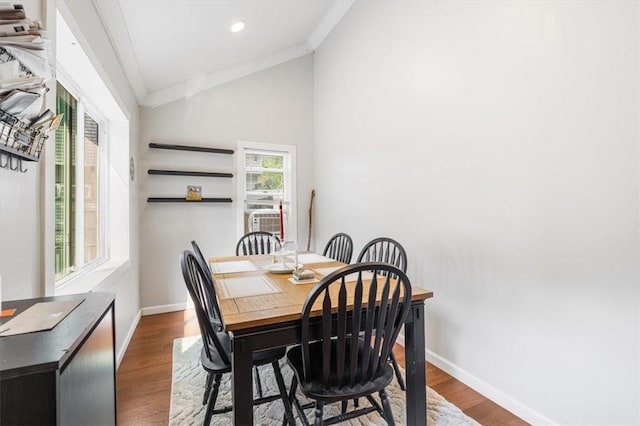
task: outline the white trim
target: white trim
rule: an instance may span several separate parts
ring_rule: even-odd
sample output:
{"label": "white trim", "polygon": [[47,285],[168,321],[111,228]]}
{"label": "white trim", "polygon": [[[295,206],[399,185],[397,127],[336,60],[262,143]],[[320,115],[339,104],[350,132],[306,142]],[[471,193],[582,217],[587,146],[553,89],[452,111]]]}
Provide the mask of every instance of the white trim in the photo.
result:
{"label": "white trim", "polygon": [[[88,102],[83,90],[75,83],[73,79],[60,63],[57,63],[58,73],[57,80],[76,101],[76,108],[75,112],[76,120],[75,160],[76,164],[75,173],[76,190],[75,191],[76,209],[75,224],[75,271],[57,280],[54,272],[54,291],[86,273],[90,273],[95,269],[110,261],[110,253],[105,250],[109,247],[108,223],[109,219],[107,212],[107,194],[109,190],[109,183],[107,171],[109,166],[108,158],[108,141],[106,137],[108,124],[108,120],[92,103]],[[84,119],[85,113],[99,125],[98,187],[100,192],[98,201],[99,237],[98,257],[88,262],[84,258],[84,128]]]}
{"label": "white trim", "polygon": [[[539,425],[556,425],[556,423],[511,397],[498,389],[475,376],[446,359],[430,350],[425,350],[427,361],[494,402],[530,424]],[[404,347],[405,343],[404,332],[402,331],[398,336],[396,343]]]}
{"label": "white trim", "polygon": [[127,78],[129,84],[136,98],[138,104],[142,104],[148,94],[133,45],[131,41],[130,33],[123,15],[119,0],[117,1],[101,1],[93,0],[94,6],[102,23],[110,43]]}
{"label": "white trim", "polygon": [[284,63],[313,52],[313,49],[306,43],[302,43],[276,52],[272,54],[259,58],[208,73],[200,77],[192,79],[161,89],[149,93],[142,106],[152,107],[156,107],[176,100],[182,98],[191,96],[203,91],[226,83],[271,67]]}
{"label": "white trim", "polygon": [[139,310],[134,319],[123,342],[123,344],[116,358],[116,370],[118,370],[126,352],[139,322],[141,318],[141,310]]}
{"label": "white trim", "polygon": [[164,305],[155,306],[147,307],[143,307],[141,310],[142,316],[152,315],[171,312],[179,311],[183,311],[188,309],[192,306],[185,302],[186,303],[180,303]]}
{"label": "white trim", "polygon": [[63,295],[90,292],[107,280],[112,280],[119,279],[128,269],[130,265],[129,259],[117,258],[99,264],[94,262],[87,268],[70,275],[56,282],[55,295]]}
{"label": "white trim", "polygon": [[66,24],[69,28],[74,37],[81,47],[89,61],[104,84],[120,110],[127,120],[130,120],[132,113],[127,106],[109,75],[101,64],[100,57],[94,52],[94,48],[87,39],[66,3],[73,0],[57,0],[55,3],[56,9],[60,14]]}
{"label": "white trim", "polygon": [[491,385],[463,369],[441,356],[427,349],[426,354],[429,362],[463,383],[472,388],[487,398],[529,423],[536,425],[556,425],[556,423],[518,401]]}
{"label": "white trim", "polygon": [[[92,0],[93,5],[102,23],[112,48],[127,78],[129,84],[139,105],[151,107],[159,106],[181,98],[190,96],[203,91],[308,54],[317,49],[354,4],[356,0],[341,0],[334,3],[310,35],[307,42],[283,49],[274,53],[242,63],[232,65],[226,68],[210,72],[201,77],[195,78],[151,92],[147,90],[134,47],[131,40],[130,32],[126,24],[120,4],[120,0],[109,2]],[[62,8],[67,19],[66,4]]]}
{"label": "white trim", "polygon": [[309,37],[307,42],[314,50],[318,48],[335,27],[339,23],[355,2],[355,0],[334,1],[334,3]]}
{"label": "white trim", "polygon": [[85,107],[80,97],[75,97],[76,101],[76,109],[74,113],[76,120],[76,137],[74,142],[75,146],[75,159],[70,160],[75,162],[75,206],[73,207],[75,210],[75,263],[76,271],[79,271],[86,267],[84,257],[84,183],[84,121]]}

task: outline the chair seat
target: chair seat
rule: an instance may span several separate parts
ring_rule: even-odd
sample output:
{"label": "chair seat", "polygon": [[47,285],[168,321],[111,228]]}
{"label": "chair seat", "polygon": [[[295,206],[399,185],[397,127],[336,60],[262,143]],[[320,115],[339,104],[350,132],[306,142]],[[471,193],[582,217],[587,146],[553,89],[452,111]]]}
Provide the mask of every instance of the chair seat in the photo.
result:
{"label": "chair seat", "polygon": [[[392,367],[387,363],[382,369],[380,374],[372,380],[362,382],[358,379],[362,376],[362,362],[357,362],[358,366],[355,375],[356,379],[354,385],[347,383],[337,383],[337,366],[334,356],[331,361],[329,384],[324,383],[322,371],[322,342],[314,342],[309,345],[310,353],[318,356],[311,366],[310,376],[303,378],[302,352],[301,346],[294,346],[287,351],[287,360],[299,383],[301,391],[309,398],[326,402],[338,401],[366,396],[383,389],[391,383],[394,373]],[[365,344],[363,339],[359,339],[358,352],[358,359],[361,359]],[[350,350],[346,349],[345,368],[348,373],[350,354]],[[335,353],[337,342],[332,340],[332,353]]]}
{"label": "chair seat", "polygon": [[[217,350],[211,344],[211,360],[206,354],[204,347],[201,351],[201,362],[204,369],[209,372],[216,374],[223,374],[231,371],[231,365],[227,365],[220,357]],[[253,366],[259,366],[269,364],[284,357],[286,352],[286,348],[275,348],[277,349],[272,349],[253,353]],[[231,358],[231,340],[225,331],[215,332],[225,351],[230,360]]]}

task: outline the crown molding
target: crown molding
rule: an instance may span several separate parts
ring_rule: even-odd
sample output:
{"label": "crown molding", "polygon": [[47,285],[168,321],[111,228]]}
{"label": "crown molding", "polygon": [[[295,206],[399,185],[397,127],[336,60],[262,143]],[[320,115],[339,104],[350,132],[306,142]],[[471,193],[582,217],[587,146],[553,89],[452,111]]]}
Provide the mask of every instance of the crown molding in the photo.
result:
{"label": "crown molding", "polygon": [[109,1],[91,0],[103,24],[107,35],[139,105],[150,107],[159,106],[229,82],[234,80],[297,58],[313,52],[318,48],[355,2],[355,0],[339,0],[335,2],[311,34],[306,42],[284,49],[269,55],[208,73],[186,81],[151,92],[147,90],[136,56],[128,28],[125,21],[120,4],[121,0]]}
{"label": "crown molding", "polygon": [[289,61],[313,52],[313,50],[308,43],[302,43],[266,56],[208,73],[198,77],[149,93],[142,105],[149,107],[156,107],[176,100],[182,98],[188,97],[200,92],[229,82]]}
{"label": "crown molding", "polygon": [[307,43],[311,46],[313,50],[317,49],[350,9],[355,2],[355,0],[347,0],[341,1],[339,0],[334,2],[334,3],[315,29],[309,37]]}
{"label": "crown molding", "polygon": [[120,0],[112,1],[103,1],[93,0],[94,6],[102,22],[104,29],[132,90],[137,100],[138,104],[142,104],[148,94],[138,63],[134,48],[132,44],[129,31],[120,6]]}

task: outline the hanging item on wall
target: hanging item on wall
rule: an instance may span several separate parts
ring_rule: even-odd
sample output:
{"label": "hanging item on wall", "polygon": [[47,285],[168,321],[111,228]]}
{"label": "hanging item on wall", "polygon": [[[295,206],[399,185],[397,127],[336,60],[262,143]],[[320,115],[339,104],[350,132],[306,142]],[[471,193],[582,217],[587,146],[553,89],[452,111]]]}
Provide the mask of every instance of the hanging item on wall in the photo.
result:
{"label": "hanging item on wall", "polygon": [[60,117],[50,110],[45,109],[45,95],[48,89],[44,83],[53,77],[50,66],[50,56],[49,41],[42,38],[42,27],[41,22],[27,18],[24,8],[21,4],[0,3],[0,149],[9,159],[9,169],[25,172],[22,166],[22,161],[38,161],[48,132],[54,130],[60,124]]}

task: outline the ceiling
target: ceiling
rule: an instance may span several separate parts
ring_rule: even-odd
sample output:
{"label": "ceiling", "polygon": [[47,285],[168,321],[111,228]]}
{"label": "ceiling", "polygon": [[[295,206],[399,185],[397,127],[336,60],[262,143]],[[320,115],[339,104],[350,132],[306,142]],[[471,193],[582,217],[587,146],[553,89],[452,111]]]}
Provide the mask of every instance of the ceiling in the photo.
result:
{"label": "ceiling", "polygon": [[[93,0],[140,105],[157,106],[313,52],[353,4],[353,0],[173,0]],[[236,33],[230,31],[231,24],[242,20],[247,24],[243,31]]]}

